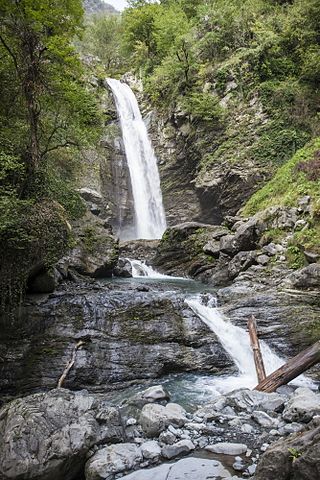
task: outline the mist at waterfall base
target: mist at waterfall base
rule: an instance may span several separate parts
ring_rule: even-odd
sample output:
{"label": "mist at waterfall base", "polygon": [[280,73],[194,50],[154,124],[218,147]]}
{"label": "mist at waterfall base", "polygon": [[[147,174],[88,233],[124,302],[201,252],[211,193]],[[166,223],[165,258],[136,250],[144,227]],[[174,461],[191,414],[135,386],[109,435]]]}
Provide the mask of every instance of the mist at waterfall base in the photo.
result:
{"label": "mist at waterfall base", "polygon": [[[164,275],[156,271],[151,267],[138,260],[130,260],[134,279],[150,279],[153,285],[155,281],[168,282],[172,285],[176,283],[178,287],[185,286],[185,302],[200,319],[215,333],[225,350],[233,360],[238,370],[238,374],[225,376],[185,374],[177,374],[169,376],[164,382],[161,378],[161,384],[167,384],[167,388],[174,392],[175,401],[187,405],[188,401],[185,397],[193,400],[195,404],[204,402],[215,397],[240,388],[254,388],[258,383],[254,360],[248,332],[244,329],[232,324],[219,310],[215,296],[206,290],[207,286],[194,285],[195,281],[186,278]],[[286,359],[278,355],[262,339],[260,343],[267,376],[286,363]],[[311,388],[315,388],[314,382],[302,374],[291,382],[294,386],[301,386]],[[198,286],[200,293],[195,293]]]}
{"label": "mist at waterfall base", "polygon": [[[143,239],[160,239],[166,228],[166,221],[162,198],[157,160],[148,135],[147,129],[142,117],[137,100],[132,90],[128,85],[117,80],[108,78],[107,82],[113,93],[121,128],[126,158],[130,175],[134,207],[134,224],[131,233],[127,226],[122,229],[120,224],[120,238],[124,240]],[[121,218],[121,212],[119,212],[119,218]]]}

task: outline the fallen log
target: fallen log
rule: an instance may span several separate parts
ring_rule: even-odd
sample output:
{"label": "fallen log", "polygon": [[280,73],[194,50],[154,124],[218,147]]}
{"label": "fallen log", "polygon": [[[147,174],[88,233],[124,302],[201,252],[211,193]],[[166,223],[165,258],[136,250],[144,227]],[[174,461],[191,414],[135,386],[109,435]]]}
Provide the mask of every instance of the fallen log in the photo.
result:
{"label": "fallen log", "polygon": [[281,367],[267,377],[254,388],[257,390],[270,393],[275,391],[279,387],[286,384],[319,362],[320,362],[320,340],[291,359]]}
{"label": "fallen log", "polygon": [[75,346],[73,350],[71,358],[68,362],[58,382],[57,388],[62,388],[64,382],[69,372],[73,366],[75,362],[78,349],[82,347],[85,343],[84,341],[79,341]]}
{"label": "fallen log", "polygon": [[266,374],[259,341],[257,333],[257,326],[255,317],[252,315],[248,321],[248,328],[250,339],[251,347],[253,351],[254,360],[259,384],[266,378]]}

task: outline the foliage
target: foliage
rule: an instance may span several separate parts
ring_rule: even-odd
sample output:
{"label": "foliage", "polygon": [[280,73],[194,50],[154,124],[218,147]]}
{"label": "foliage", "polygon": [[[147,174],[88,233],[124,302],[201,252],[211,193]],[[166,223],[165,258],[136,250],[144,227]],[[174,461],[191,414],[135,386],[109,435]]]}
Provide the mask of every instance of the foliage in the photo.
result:
{"label": "foliage", "polygon": [[69,234],[63,208],[55,202],[47,202],[38,203],[31,200],[19,200],[14,197],[5,196],[0,199],[0,216],[2,221],[0,228],[0,255],[1,259],[0,272],[0,310],[11,310],[21,299],[25,289],[29,275],[33,269],[48,268],[64,254],[68,246]]}
{"label": "foliage", "polygon": [[270,206],[275,205],[284,205],[295,206],[299,198],[304,195],[310,195],[315,202],[320,198],[320,182],[319,178],[313,180],[308,178],[305,172],[300,169],[297,170],[297,165],[306,164],[313,160],[320,148],[320,137],[316,139],[300,150],[287,162],[282,166],[278,170],[274,177],[262,188],[252,196],[246,205],[243,211],[245,215],[253,214]]}
{"label": "foliage", "polygon": [[83,55],[91,54],[102,62],[106,70],[108,76],[114,76],[125,70],[126,66],[126,60],[121,47],[121,38],[123,34],[123,26],[121,18],[119,15],[98,14],[90,16],[87,20],[86,27],[80,43],[80,50]]}
{"label": "foliage", "polygon": [[82,204],[78,195],[73,191],[72,184],[74,172],[78,167],[81,150],[99,139],[102,120],[96,96],[86,86],[86,72],[75,51],[73,41],[82,32],[82,2],[78,0],[57,1],[41,0],[21,0],[17,2],[0,2],[0,53],[1,57],[0,72],[1,89],[0,94],[0,240],[1,268],[0,303],[2,307],[8,307],[21,298],[30,271],[37,264],[48,267],[64,253],[68,243],[66,223],[67,213],[71,218],[81,215]]}

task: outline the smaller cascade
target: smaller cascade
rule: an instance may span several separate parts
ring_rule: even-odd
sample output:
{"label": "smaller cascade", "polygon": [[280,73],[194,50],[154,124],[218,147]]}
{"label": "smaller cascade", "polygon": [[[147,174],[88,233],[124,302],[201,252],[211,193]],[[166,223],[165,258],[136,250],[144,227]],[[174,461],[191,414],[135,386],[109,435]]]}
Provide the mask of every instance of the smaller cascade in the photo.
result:
{"label": "smaller cascade", "polygon": [[151,279],[176,280],[175,279],[183,280],[187,280],[185,278],[181,277],[174,277],[167,275],[162,274],[154,270],[153,268],[138,260],[126,259],[130,262],[132,269],[132,277],[135,278],[147,277]]}
{"label": "smaller cascade", "polygon": [[[225,393],[234,389],[241,388],[254,388],[257,384],[257,379],[255,366],[248,332],[242,328],[234,325],[220,313],[217,307],[216,298],[209,294],[199,295],[186,299],[187,304],[212,331],[216,334],[225,350],[233,360],[237,367],[239,372],[238,376],[226,377],[216,377],[213,382],[213,390],[217,393]],[[271,349],[264,341],[260,341],[261,349],[266,369],[267,375],[278,369],[285,363],[285,359],[275,354]],[[302,375],[292,382],[296,385],[312,388],[314,386],[312,381]]]}
{"label": "smaller cascade", "polygon": [[147,130],[140,112],[137,100],[133,92],[128,85],[117,80],[108,78],[107,82],[113,93],[120,122],[128,167],[129,168],[133,199],[134,203],[135,225],[135,233],[132,237],[126,239],[156,239],[161,238],[166,228],[166,221],[162,198],[157,160],[149,138]]}

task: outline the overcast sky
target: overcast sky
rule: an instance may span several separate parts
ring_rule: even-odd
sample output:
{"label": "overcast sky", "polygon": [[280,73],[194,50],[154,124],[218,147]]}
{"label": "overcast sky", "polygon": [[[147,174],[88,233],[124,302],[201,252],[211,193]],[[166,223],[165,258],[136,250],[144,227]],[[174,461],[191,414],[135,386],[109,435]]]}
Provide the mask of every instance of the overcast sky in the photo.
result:
{"label": "overcast sky", "polygon": [[123,10],[127,5],[127,1],[125,0],[105,0],[105,1],[113,6],[119,11]]}

